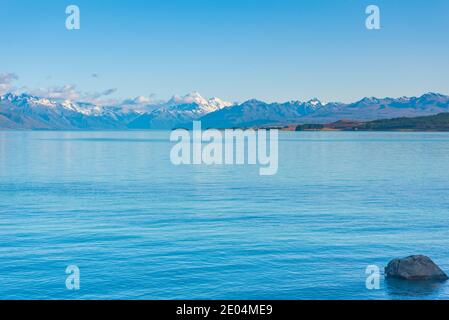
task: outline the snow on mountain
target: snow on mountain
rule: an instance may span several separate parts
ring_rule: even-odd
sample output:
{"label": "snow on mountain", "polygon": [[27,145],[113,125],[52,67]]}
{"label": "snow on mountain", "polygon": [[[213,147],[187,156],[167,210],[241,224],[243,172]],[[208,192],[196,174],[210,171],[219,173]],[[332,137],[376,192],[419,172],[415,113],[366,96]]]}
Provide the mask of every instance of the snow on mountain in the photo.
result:
{"label": "snow on mountain", "polygon": [[318,108],[322,106],[323,106],[323,105],[320,100],[317,99],[317,98],[313,98],[315,99],[310,100],[305,104],[307,104],[316,108]]}
{"label": "snow on mountain", "polygon": [[51,111],[60,112],[69,111],[79,113],[86,115],[97,115],[103,113],[103,107],[89,103],[75,102],[68,100],[63,100],[44,98],[34,96],[26,94],[16,95],[9,93],[5,95],[0,97],[0,102],[8,102],[12,105],[18,107],[34,109],[39,109],[42,111]]}
{"label": "snow on mountain", "polygon": [[151,112],[143,114],[132,121],[127,126],[128,128],[135,129],[172,129],[193,121],[198,119],[203,116],[217,111],[227,107],[232,106],[232,103],[227,102],[215,97],[208,100],[204,98],[197,92],[193,92],[182,97],[180,96],[173,96],[167,103],[163,104],[158,108]]}
{"label": "snow on mountain", "polygon": [[196,109],[199,112],[207,113],[216,111],[218,110],[232,105],[232,103],[227,102],[215,97],[208,100],[203,97],[197,92],[193,92],[182,97],[177,95],[173,96],[164,106],[170,108],[186,105],[191,105],[192,109]]}
{"label": "snow on mountain", "polygon": [[202,120],[204,127],[212,127],[225,128],[308,123],[327,123],[343,119],[358,120],[370,120],[403,117],[411,117],[449,112],[449,97],[438,93],[428,93],[418,97],[382,98],[369,97],[350,104],[336,103],[323,103],[316,98],[306,102],[296,101],[281,103],[268,103],[253,99],[240,104],[233,104],[217,98],[206,99],[196,92],[182,96],[173,96],[170,100],[157,102],[145,97],[139,97],[109,106],[98,105],[90,103],[39,97],[25,94],[15,95],[10,93],[0,96],[0,129],[156,129],[170,129],[190,126],[193,120]]}
{"label": "snow on mountain", "polygon": [[[92,103],[78,102],[69,100],[53,99],[38,97],[26,94],[16,95],[10,93],[0,96],[0,127],[11,128],[62,129],[87,128],[91,125],[95,128],[124,128],[138,118],[143,117],[137,121],[140,123],[148,117],[154,120],[154,126],[166,128],[190,121],[209,113],[233,105],[218,98],[204,99],[199,93],[195,92],[182,97],[176,96],[166,102],[152,102],[149,98],[143,97],[127,100],[115,105],[109,106],[97,105]],[[9,125],[2,125],[2,120]],[[145,125],[141,125],[145,128],[152,128]]]}
{"label": "snow on mountain", "polygon": [[220,98],[214,97],[210,99],[209,98],[208,102],[210,106],[213,111],[219,110],[234,105],[233,103],[222,100]]}
{"label": "snow on mountain", "polygon": [[173,106],[185,104],[191,104],[195,103],[199,105],[207,105],[207,100],[201,96],[198,92],[194,92],[183,96],[175,95],[168,101],[166,105],[169,106]]}
{"label": "snow on mountain", "polygon": [[104,107],[90,103],[76,102],[65,100],[43,98],[25,94],[17,95],[9,94],[0,97],[0,128],[21,129],[112,129],[124,127],[125,126],[119,122],[125,120],[123,116]]}

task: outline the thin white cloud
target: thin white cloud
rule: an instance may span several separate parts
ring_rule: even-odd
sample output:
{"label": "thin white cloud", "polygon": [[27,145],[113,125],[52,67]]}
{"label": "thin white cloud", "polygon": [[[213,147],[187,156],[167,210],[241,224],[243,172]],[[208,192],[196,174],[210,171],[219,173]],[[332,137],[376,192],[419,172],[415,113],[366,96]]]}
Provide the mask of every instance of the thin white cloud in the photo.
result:
{"label": "thin white cloud", "polygon": [[123,104],[132,105],[136,105],[155,104],[161,104],[165,102],[165,101],[160,100],[156,99],[156,95],[155,94],[151,94],[148,96],[138,96],[132,99],[127,99],[122,102]]}
{"label": "thin white cloud", "polygon": [[0,73],[0,94],[4,94],[12,91],[16,89],[14,87],[12,84],[13,81],[18,80],[18,76],[14,73]]}
{"label": "thin white cloud", "polygon": [[[101,105],[117,105],[121,104],[134,105],[139,105],[143,106],[148,105],[156,105],[165,103],[165,101],[156,99],[156,94],[151,94],[147,96],[139,96],[135,98],[123,100],[111,97],[113,95],[118,91],[117,88],[110,88],[102,91],[90,92],[86,92],[79,90],[77,86],[73,84],[69,84],[58,86],[53,86],[34,88],[26,86],[20,87],[13,86],[13,82],[20,78],[14,73],[0,73],[0,96],[6,93],[21,94],[27,94],[39,97],[60,100],[67,100],[79,102],[86,102]],[[99,75],[93,72],[92,77],[98,77]],[[50,75],[47,79],[51,78]]]}
{"label": "thin white cloud", "polygon": [[107,104],[116,101],[112,99],[105,99],[109,96],[115,93],[118,90],[115,88],[108,89],[101,92],[83,92],[77,89],[76,85],[72,85],[56,86],[44,88],[33,89],[27,88],[23,88],[22,91],[36,96],[50,98],[54,99],[67,100],[87,102],[98,104]]}
{"label": "thin white cloud", "polygon": [[[119,102],[119,100],[109,97],[118,91],[116,88],[110,88],[100,92],[84,92],[78,89],[77,86],[72,84],[59,86],[54,86],[39,88],[22,87],[18,88],[13,85],[14,81],[19,79],[18,75],[14,73],[0,73],[0,95],[8,93],[20,94],[24,93],[40,97],[64,100],[87,102],[98,104],[114,104]],[[98,76],[98,74],[93,74],[93,76]]]}
{"label": "thin white cloud", "polygon": [[80,98],[80,92],[77,91],[75,85],[65,85],[63,86],[55,86],[51,87],[34,89],[24,88],[29,94],[41,97],[46,97],[56,99],[72,100],[76,100]]}
{"label": "thin white cloud", "polygon": [[138,96],[138,97],[131,99],[127,99],[122,102],[125,104],[135,105],[138,104],[147,104],[151,102],[151,99],[148,97],[142,96]]}

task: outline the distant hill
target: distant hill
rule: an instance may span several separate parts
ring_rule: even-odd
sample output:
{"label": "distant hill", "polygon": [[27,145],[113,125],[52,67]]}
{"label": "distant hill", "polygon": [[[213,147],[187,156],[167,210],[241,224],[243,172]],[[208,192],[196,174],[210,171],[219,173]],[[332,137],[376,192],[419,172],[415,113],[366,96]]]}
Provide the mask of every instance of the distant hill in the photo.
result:
{"label": "distant hill", "polygon": [[385,119],[366,122],[342,120],[328,124],[306,124],[297,126],[296,131],[323,131],[330,130],[353,131],[449,131],[449,113],[443,113],[435,115],[409,118],[405,117],[389,119]]}

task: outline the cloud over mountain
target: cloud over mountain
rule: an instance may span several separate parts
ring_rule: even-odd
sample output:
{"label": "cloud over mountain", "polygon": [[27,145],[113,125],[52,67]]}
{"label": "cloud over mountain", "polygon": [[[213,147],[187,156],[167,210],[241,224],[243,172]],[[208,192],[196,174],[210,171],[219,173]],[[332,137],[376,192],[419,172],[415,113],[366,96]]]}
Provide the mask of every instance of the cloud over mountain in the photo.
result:
{"label": "cloud over mountain", "polygon": [[12,91],[14,88],[12,84],[13,81],[18,79],[18,77],[16,74],[12,73],[0,73],[0,94],[3,94]]}
{"label": "cloud over mountain", "polygon": [[[84,92],[78,89],[76,85],[70,84],[72,85],[54,86],[45,88],[31,89],[23,88],[21,91],[29,94],[35,96],[42,97],[46,97],[52,99],[66,100],[77,101],[81,101],[100,104],[104,104],[111,103],[111,100],[106,100],[107,97],[115,93],[117,90],[116,88],[112,88],[99,92]],[[114,99],[112,102],[116,102]]]}

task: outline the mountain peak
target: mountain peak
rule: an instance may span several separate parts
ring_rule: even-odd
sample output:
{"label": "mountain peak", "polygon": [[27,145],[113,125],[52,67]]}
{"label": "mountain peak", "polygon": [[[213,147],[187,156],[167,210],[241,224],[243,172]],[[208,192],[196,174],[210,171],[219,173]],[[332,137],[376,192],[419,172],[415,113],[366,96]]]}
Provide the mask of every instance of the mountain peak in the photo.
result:
{"label": "mountain peak", "polygon": [[253,98],[253,99],[248,100],[243,103],[242,105],[249,105],[262,104],[266,104],[266,102]]}
{"label": "mountain peak", "polygon": [[421,98],[433,99],[437,99],[447,97],[439,93],[429,92],[427,93],[422,95]]}
{"label": "mountain peak", "polygon": [[217,108],[215,109],[222,109],[226,107],[232,106],[233,104],[233,103],[225,101],[217,97],[213,97],[208,100],[209,105],[210,105]]}
{"label": "mountain peak", "polygon": [[[175,95],[165,104],[165,106],[175,110],[180,106],[187,105],[192,105],[192,107],[186,109],[195,110],[200,113],[208,113],[219,110],[232,105],[232,103],[224,101],[218,97],[214,97],[208,100],[205,99],[200,93],[196,91],[183,96]],[[187,107],[183,107],[184,111]]]}
{"label": "mountain peak", "polygon": [[0,101],[8,101],[13,103],[22,105],[27,104],[43,104],[50,105],[51,103],[50,99],[46,98],[42,98],[25,93],[18,94],[10,93],[6,93],[6,94],[0,97]]}
{"label": "mountain peak", "polygon": [[371,97],[366,97],[360,100],[359,102],[364,103],[378,103],[379,101],[379,99],[373,96]]}
{"label": "mountain peak", "polygon": [[314,98],[310,100],[306,103],[314,107],[317,107],[322,105],[321,101],[317,98]]}

